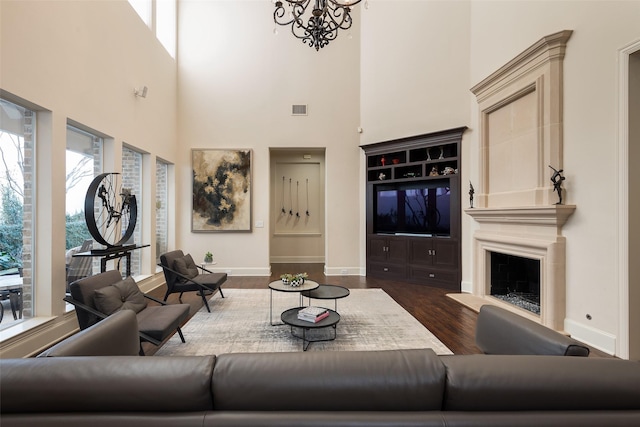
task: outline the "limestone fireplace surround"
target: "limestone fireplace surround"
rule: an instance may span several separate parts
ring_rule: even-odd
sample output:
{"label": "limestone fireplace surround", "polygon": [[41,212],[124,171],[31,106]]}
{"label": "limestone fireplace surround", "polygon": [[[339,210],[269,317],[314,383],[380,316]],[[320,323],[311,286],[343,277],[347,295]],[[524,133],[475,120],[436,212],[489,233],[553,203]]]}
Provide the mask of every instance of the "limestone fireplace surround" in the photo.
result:
{"label": "limestone fireplace surround", "polygon": [[[550,166],[561,171],[563,159],[562,66],[567,42],[573,32],[566,30],[544,37],[471,89],[476,96],[479,108],[479,181],[475,189],[474,207],[464,210],[480,225],[473,235],[473,275],[472,296],[484,302],[502,306],[555,330],[562,331],[566,309],[565,262],[566,241],[561,229],[575,209],[575,206],[556,204],[559,200],[550,178],[553,171]],[[497,252],[540,261],[540,312],[539,316],[490,296],[490,252]]]}

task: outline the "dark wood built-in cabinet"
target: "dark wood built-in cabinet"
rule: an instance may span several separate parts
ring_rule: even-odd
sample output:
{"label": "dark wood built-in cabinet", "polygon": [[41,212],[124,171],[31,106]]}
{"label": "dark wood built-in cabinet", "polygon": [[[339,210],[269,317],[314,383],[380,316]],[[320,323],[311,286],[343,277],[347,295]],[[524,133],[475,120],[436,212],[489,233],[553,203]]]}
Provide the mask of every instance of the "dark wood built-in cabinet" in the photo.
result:
{"label": "dark wood built-in cabinet", "polygon": [[367,197],[367,276],[399,280],[456,290],[460,290],[461,272],[460,226],[461,210],[460,153],[462,135],[466,127],[453,129],[361,146],[366,155]]}

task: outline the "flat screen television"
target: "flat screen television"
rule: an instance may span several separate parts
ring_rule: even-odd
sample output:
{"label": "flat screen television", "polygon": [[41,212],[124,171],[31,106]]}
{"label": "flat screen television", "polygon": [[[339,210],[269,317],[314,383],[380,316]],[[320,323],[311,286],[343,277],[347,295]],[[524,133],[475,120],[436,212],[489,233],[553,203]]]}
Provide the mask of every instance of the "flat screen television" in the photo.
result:
{"label": "flat screen television", "polygon": [[375,187],[373,228],[375,233],[382,234],[417,235],[449,236],[451,224],[451,192],[448,181],[444,182],[438,181],[426,181],[417,183],[379,185]]}

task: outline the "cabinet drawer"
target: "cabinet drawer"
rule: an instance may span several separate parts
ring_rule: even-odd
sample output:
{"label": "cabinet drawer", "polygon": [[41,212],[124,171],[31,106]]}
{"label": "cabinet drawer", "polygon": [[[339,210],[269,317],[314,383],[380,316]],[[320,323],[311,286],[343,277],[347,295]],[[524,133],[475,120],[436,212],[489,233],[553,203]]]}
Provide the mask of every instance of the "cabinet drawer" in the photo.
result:
{"label": "cabinet drawer", "polygon": [[438,270],[434,269],[415,267],[409,266],[409,280],[416,283],[438,285],[445,285],[458,288],[458,284],[456,283],[458,274],[457,271]]}
{"label": "cabinet drawer", "polygon": [[384,263],[369,263],[367,271],[367,275],[384,278],[402,278],[406,277],[406,269],[404,265],[399,265]]}

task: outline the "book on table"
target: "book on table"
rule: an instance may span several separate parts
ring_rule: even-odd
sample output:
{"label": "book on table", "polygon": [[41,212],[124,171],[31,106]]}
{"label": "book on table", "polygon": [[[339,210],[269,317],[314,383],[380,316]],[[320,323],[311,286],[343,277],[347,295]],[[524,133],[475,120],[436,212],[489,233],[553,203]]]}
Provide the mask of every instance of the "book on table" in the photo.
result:
{"label": "book on table", "polygon": [[298,315],[298,319],[315,323],[325,318],[329,315],[329,310],[325,308],[321,307],[310,306],[299,310]]}

